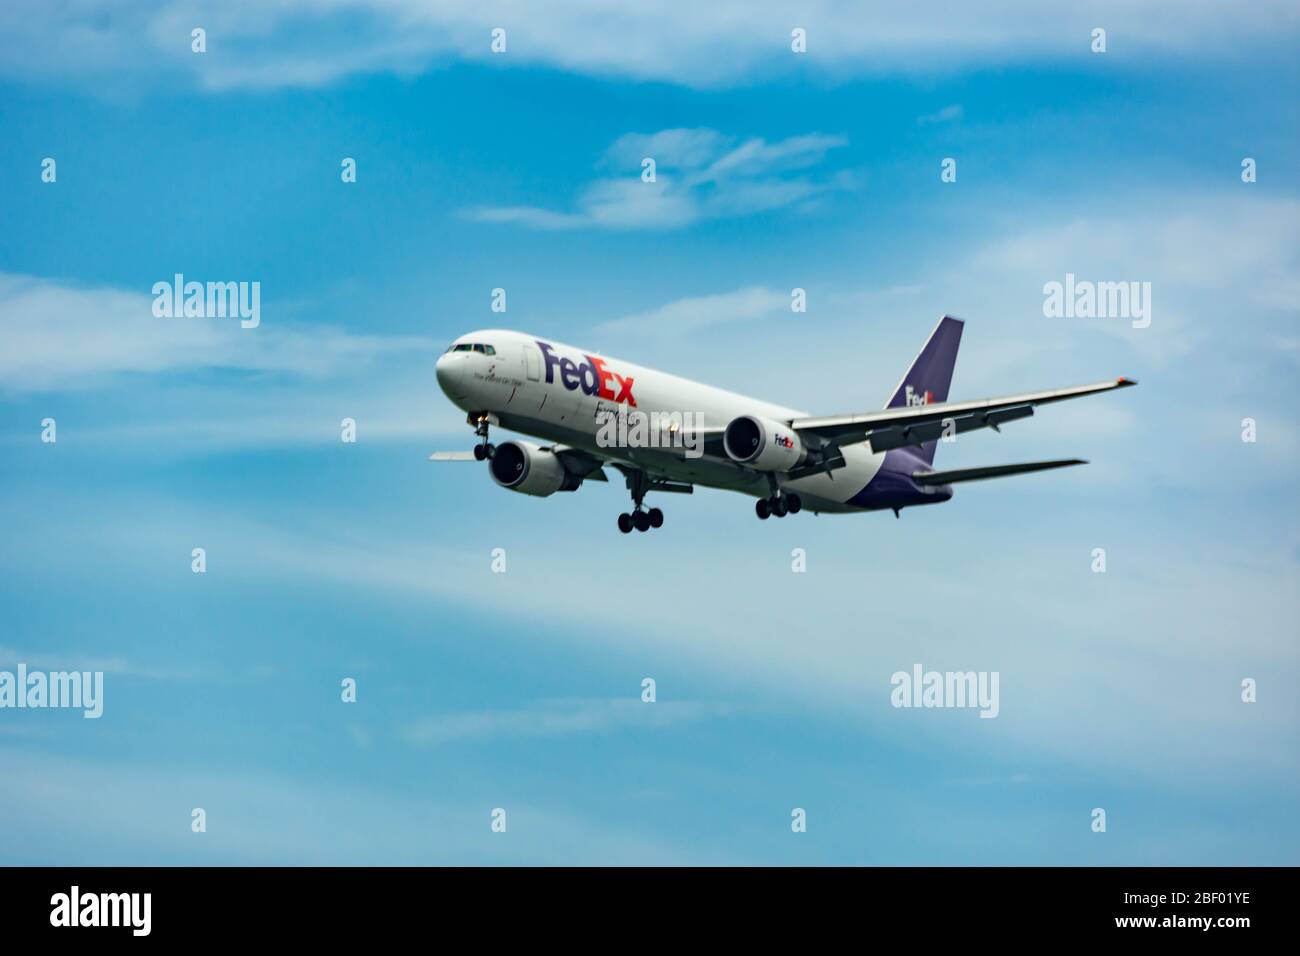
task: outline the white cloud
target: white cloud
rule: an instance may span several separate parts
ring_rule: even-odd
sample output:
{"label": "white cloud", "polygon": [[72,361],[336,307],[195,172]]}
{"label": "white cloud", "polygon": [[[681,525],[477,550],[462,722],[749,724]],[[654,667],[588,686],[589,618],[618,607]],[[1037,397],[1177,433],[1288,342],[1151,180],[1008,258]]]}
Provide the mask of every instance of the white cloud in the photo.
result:
{"label": "white cloud", "polygon": [[[327,780],[308,780],[246,766],[194,770],[129,761],[77,758],[10,746],[0,749],[0,817],[7,827],[4,863],[20,859],[45,865],[117,865],[166,859],[212,864],[457,865],[490,863],[524,865],[622,864],[657,865],[731,861],[732,855],[670,845],[622,826],[520,800],[509,804],[510,838],[508,842],[489,832],[488,803],[475,799],[473,786],[442,787],[437,797],[415,799],[383,790],[373,783],[346,787]],[[189,810],[198,801],[208,813],[212,828],[202,841],[189,832]]]}
{"label": "white cloud", "polygon": [[[264,301],[261,326],[244,330],[237,319],[154,317],[150,295],[108,287],[79,287],[33,277],[0,273],[0,332],[7,344],[0,352],[0,394],[60,393],[58,404],[49,406],[63,430],[73,420],[79,441],[169,457],[251,448],[339,443],[342,418],[355,419],[359,441],[427,439],[439,431],[460,433],[457,409],[438,399],[432,368],[439,345],[423,337],[355,334],[338,327],[283,321]],[[12,431],[0,441],[24,443],[30,436]]]}
{"label": "white cloud", "polygon": [[[1294,775],[1294,764],[1280,747],[1295,716],[1285,702],[1251,711],[1240,705],[1224,662],[1246,661],[1280,685],[1293,680],[1298,657],[1282,622],[1295,617],[1294,560],[1284,548],[1236,544],[1198,526],[1152,536],[1140,463],[1073,496],[1063,512],[1059,483],[1050,504],[1034,503],[1032,487],[971,489],[953,504],[897,522],[883,514],[806,520],[777,543],[737,497],[705,493],[671,505],[678,559],[660,566],[653,593],[673,595],[674,614],[689,627],[664,626],[654,615],[627,616],[617,628],[544,629],[546,638],[599,655],[626,654],[631,642],[643,653],[752,687],[764,706],[794,705],[803,713],[836,714],[862,729],[923,748],[939,743],[993,753],[1009,746],[1085,766],[1205,777],[1210,771]],[[205,526],[212,552],[224,554],[230,578],[265,585],[324,581],[358,592],[426,601],[431,615],[446,604],[480,608],[485,560],[461,546],[429,542],[420,528],[405,537],[367,520],[310,528],[278,511],[268,523],[232,512],[195,511],[151,498],[147,510],[127,499],[64,504],[55,518],[25,516],[11,507],[3,515],[21,536],[39,519],[31,547],[4,564],[70,573],[68,553],[96,554],[107,546],[124,567],[141,567],[174,542],[177,528]],[[504,613],[522,622],[554,621],[570,607],[575,581],[596,595],[625,584],[623,569],[599,547],[577,549],[556,562],[550,537],[525,530],[563,525],[579,541],[610,532],[621,489],[593,487],[565,500],[523,501],[491,487],[480,473],[449,473],[438,524],[443,542],[478,536],[511,548],[511,589]],[[722,712],[694,703],[662,713],[634,700],[620,704],[598,701],[436,717],[406,728],[410,743],[603,732],[640,722],[705,720]],[[997,721],[968,720],[970,713],[914,715],[888,705],[890,673],[917,661],[931,667],[1000,670],[1003,708]],[[802,631],[769,609],[772,599],[814,605],[845,626]],[[1108,575],[1090,574],[1089,555],[1099,536],[1112,555]],[[811,555],[808,575],[791,575],[787,561],[792,543]],[[466,493],[492,500],[491,507],[460,518]],[[1009,524],[991,539],[987,525],[989,508],[1004,510]],[[1259,749],[1242,751],[1240,734],[1249,733]],[[719,600],[718,595],[749,595],[753,600]],[[1152,693],[1152,681],[1177,692]],[[1099,528],[1097,507],[1111,514]]]}
{"label": "white cloud", "polygon": [[335,327],[280,324],[266,317],[258,328],[242,329],[238,320],[209,318],[160,318],[152,315],[153,296],[109,287],[79,288],[35,277],[0,273],[0,333],[6,345],[0,353],[0,389],[20,392],[93,386],[116,374],[219,368],[321,377],[384,355],[436,347],[432,341],[416,337],[390,337],[352,334]]}
{"label": "white cloud", "polygon": [[600,324],[594,331],[599,335],[611,333],[628,336],[658,337],[685,334],[718,324],[772,319],[791,312],[791,292],[753,286],[730,292],[678,299],[646,312],[629,315]]}
{"label": "white cloud", "polygon": [[553,737],[579,733],[602,733],[624,728],[660,728],[703,719],[727,713],[724,708],[687,701],[645,703],[638,698],[603,700],[556,700],[529,709],[461,712],[431,716],[408,726],[403,735],[408,742],[422,747],[462,740],[474,740],[503,737]]}
{"label": "white cloud", "polygon": [[[771,143],[757,137],[741,141],[711,129],[670,129],[651,134],[625,134],[610,147],[598,166],[613,174],[589,183],[582,191],[572,212],[524,206],[476,207],[464,211],[474,221],[498,223],[512,222],[539,229],[559,230],[589,227],[611,229],[674,229],[704,220],[746,216],[800,204],[830,191],[851,185],[844,175],[813,177],[808,171],[824,162],[828,151],[848,144],[843,136],[806,134]],[[647,157],[655,161],[655,181],[642,180],[642,163]]]}
{"label": "white cloud", "polygon": [[90,653],[55,653],[39,649],[20,650],[12,647],[0,646],[0,667],[12,667],[21,662],[27,665],[28,670],[100,672],[109,675],[165,681],[191,679],[199,675],[196,669],[164,668],[135,664],[119,657],[106,658]]}
{"label": "white cloud", "polygon": [[[1300,261],[1300,235],[1294,225],[1300,218],[1300,200],[1185,194],[1168,203],[1149,197],[1141,202],[1109,201],[1097,205],[1091,212],[1053,221],[1040,211],[1036,217],[1040,225],[1003,231],[1002,237],[987,244],[969,263],[969,277],[987,293],[1004,296],[1011,284],[1040,307],[1026,319],[1092,328],[1122,339],[1147,359],[1163,364],[1179,359],[1205,339],[1220,333],[1229,316],[1298,310],[1293,293]],[[1045,319],[1041,312],[1043,284],[1064,281],[1068,272],[1081,281],[1151,283],[1150,328],[1134,328],[1128,319]]]}
{"label": "white cloud", "polygon": [[926,125],[952,122],[962,119],[964,113],[962,106],[956,104],[945,107],[933,113],[918,117],[918,125]]}
{"label": "white cloud", "polygon": [[580,214],[557,213],[535,207],[519,206],[505,206],[503,207],[479,207],[468,211],[469,218],[486,223],[516,223],[541,230],[559,230],[579,228],[587,224],[587,220]]}
{"label": "white cloud", "polygon": [[[1136,5],[1122,0],[1098,0],[1080,8],[1016,0],[946,7],[940,17],[923,5],[865,7],[842,0],[813,0],[794,10],[778,0],[727,0],[681,7],[674,16],[658,6],[607,0],[554,0],[545,4],[522,4],[501,0],[231,0],[216,5],[190,0],[84,0],[72,5],[36,0],[8,0],[0,9],[0,68],[21,79],[56,76],[94,79],[98,85],[117,84],[167,71],[191,74],[200,86],[213,91],[323,85],[357,73],[390,72],[407,75],[455,60],[491,61],[504,65],[540,65],[579,73],[717,87],[805,70],[831,78],[898,72],[929,74],[991,63],[1058,62],[1065,56],[1087,57],[1091,28],[1104,23],[1113,39],[1111,57],[1166,55],[1232,56],[1260,43],[1279,42],[1296,31],[1298,14],[1291,0],[1264,0],[1243,17],[1233,7],[1207,0],[1160,0]],[[508,52],[495,57],[489,50],[490,30],[498,25],[508,30]],[[197,24],[208,30],[208,54],[190,53],[190,30]],[[808,31],[808,53],[796,56],[790,50],[790,32],[796,25]]]}

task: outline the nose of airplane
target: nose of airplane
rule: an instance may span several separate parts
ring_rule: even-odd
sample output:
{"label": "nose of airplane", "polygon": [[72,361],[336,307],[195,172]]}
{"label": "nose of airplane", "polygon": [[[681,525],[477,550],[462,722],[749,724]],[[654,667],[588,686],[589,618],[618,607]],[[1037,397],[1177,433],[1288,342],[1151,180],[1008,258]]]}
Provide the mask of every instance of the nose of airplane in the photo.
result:
{"label": "nose of airplane", "polygon": [[448,352],[440,356],[436,363],[436,377],[439,384],[444,393],[451,395],[455,379],[453,364],[455,360],[452,353]]}

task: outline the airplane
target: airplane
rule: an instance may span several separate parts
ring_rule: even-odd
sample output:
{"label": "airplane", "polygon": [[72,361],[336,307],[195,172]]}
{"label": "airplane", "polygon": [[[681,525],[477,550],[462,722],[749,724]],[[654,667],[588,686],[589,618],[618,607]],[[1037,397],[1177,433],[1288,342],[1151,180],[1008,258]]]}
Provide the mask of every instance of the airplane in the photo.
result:
{"label": "airplane", "polygon": [[[880,411],[816,416],[521,332],[497,329],[472,332],[456,339],[436,363],[436,379],[446,396],[464,412],[480,441],[471,452],[433,452],[430,461],[486,461],[491,478],[504,489],[539,497],[576,490],[587,481],[608,481],[606,465],[623,474],[634,508],[617,516],[621,533],[661,527],[665,519],[659,507],[643,508],[647,493],[692,493],[696,486],[732,491],[756,498],[755,511],[760,520],[799,513],[832,514],[901,509],[950,501],[954,484],[1085,464],[1076,458],[938,471],[932,467],[939,440],[1029,417],[1037,406],[1133,386],[1137,382],[1124,376],[1092,384],[969,401],[947,401],[964,322],[945,314]],[[545,444],[512,439],[495,445],[488,440],[492,425],[541,439]]]}

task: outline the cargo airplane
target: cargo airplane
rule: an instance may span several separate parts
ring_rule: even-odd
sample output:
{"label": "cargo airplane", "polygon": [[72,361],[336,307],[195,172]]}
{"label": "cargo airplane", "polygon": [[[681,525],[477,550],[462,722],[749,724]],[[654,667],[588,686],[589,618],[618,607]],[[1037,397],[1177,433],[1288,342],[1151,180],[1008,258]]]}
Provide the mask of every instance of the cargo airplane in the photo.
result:
{"label": "cargo airplane", "polygon": [[[1077,458],[940,471],[932,468],[938,441],[979,428],[992,428],[1033,415],[1037,406],[1136,385],[1123,376],[1092,384],[980,400],[948,402],[948,394],[964,323],[947,315],[941,319],[881,411],[815,416],[520,332],[500,330],[477,331],[458,338],[436,362],[436,377],[443,392],[464,412],[480,441],[471,452],[434,452],[429,458],[440,461],[486,461],[493,481],[511,491],[540,497],[577,489],[586,481],[608,481],[606,466],[622,473],[634,508],[618,516],[618,529],[646,531],[664,524],[661,508],[643,508],[647,493],[691,493],[696,485],[738,492],[756,498],[755,511],[760,520],[806,510],[821,514],[901,509],[949,501],[955,484],[1082,464]],[[544,444],[512,439],[495,445],[488,440],[491,425],[539,438]],[[637,427],[612,429],[611,422],[632,420]]]}

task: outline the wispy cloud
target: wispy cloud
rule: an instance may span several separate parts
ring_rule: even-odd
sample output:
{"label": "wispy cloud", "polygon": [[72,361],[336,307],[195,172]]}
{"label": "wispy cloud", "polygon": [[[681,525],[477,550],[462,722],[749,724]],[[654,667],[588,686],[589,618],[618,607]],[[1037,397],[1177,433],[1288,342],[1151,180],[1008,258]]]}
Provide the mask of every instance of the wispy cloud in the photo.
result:
{"label": "wispy cloud", "polygon": [[[557,230],[583,228],[626,229],[674,229],[704,220],[740,217],[798,205],[831,190],[852,186],[851,174],[844,171],[818,177],[809,172],[824,162],[829,151],[848,144],[843,136],[808,134],[773,142],[757,137],[741,141],[712,129],[670,129],[651,134],[626,133],[610,147],[598,166],[613,174],[593,181],[584,188],[572,211],[525,206],[476,207],[465,210],[466,217],[479,222],[516,223],[538,229]],[[642,179],[643,161],[650,158],[655,165],[653,182]]]}
{"label": "wispy cloud", "polygon": [[682,298],[648,311],[629,315],[600,324],[595,328],[596,334],[611,333],[660,337],[693,332],[711,326],[725,323],[753,321],[774,318],[791,312],[791,292],[756,286],[752,286],[729,292]]}
{"label": "wispy cloud", "polygon": [[[473,788],[432,799],[399,798],[377,786],[347,786],[246,767],[194,769],[126,761],[63,756],[7,745],[0,753],[6,772],[0,775],[0,818],[5,821],[7,838],[0,847],[0,863],[82,865],[167,860],[190,864],[416,864],[512,863],[517,865],[592,864],[664,865],[730,859],[730,854],[704,854],[625,827],[523,801],[509,802],[510,836],[507,841],[489,831],[489,811],[495,804],[471,795]],[[200,836],[189,830],[190,808],[199,805],[209,813],[210,831]]]}
{"label": "wispy cloud", "polygon": [[[996,725],[1020,744],[1065,759],[1151,769],[1150,741],[1165,735],[1158,761],[1196,777],[1208,753],[1218,767],[1246,758],[1236,735],[1248,721],[1271,769],[1293,773],[1278,745],[1289,726],[1285,709],[1245,713],[1213,665],[1224,652],[1221,634],[1235,629],[1234,652],[1289,680],[1297,658],[1285,632],[1267,624],[1294,615],[1294,560],[1284,549],[1228,545],[1196,526],[1176,534],[1173,543],[1140,534],[1127,537],[1112,529],[1104,539],[1125,562],[1103,580],[1088,571],[1089,549],[1098,543],[1087,505],[1075,519],[1054,521],[1050,540],[1029,529],[1013,536],[1022,581],[1013,592],[1023,630],[970,625],[970,608],[992,608],[985,581],[952,584],[987,545],[974,501],[941,517],[917,516],[910,526],[888,524],[870,515],[814,522],[792,538],[817,561],[800,585],[802,598],[859,623],[793,639],[787,622],[767,612],[761,601],[739,606],[716,601],[719,593],[782,593],[791,587],[785,560],[753,560],[763,549],[751,514],[732,524],[726,501],[680,504],[683,554],[707,554],[707,560],[677,560],[661,568],[656,584],[676,596],[689,630],[629,619],[626,632],[550,630],[545,639],[606,654],[625,652],[629,638],[702,674],[738,675],[764,689],[765,700],[796,700],[808,708],[851,713],[862,730],[878,729],[898,717],[888,705],[889,675],[904,663],[950,660],[1001,670],[1008,700]],[[347,531],[290,529],[232,514],[191,513],[154,501],[148,521],[128,499],[114,499],[111,511],[131,518],[88,520],[86,510],[70,507],[40,521],[41,537],[21,559],[23,569],[68,569],[66,554],[109,549],[124,566],[139,567],[175,543],[175,528],[205,525],[210,553],[224,554],[231,579],[251,584],[328,582],[356,593],[431,602],[428,607],[480,605],[486,557],[364,523]],[[559,701],[511,710],[459,711],[406,725],[405,739],[416,746],[466,740],[596,734],[709,720],[725,713],[701,702]],[[576,552],[560,563],[518,531],[524,512],[505,500],[472,525],[511,549],[509,615],[521,621],[553,620],[563,613],[575,579],[601,589],[619,581],[600,549]],[[870,577],[872,594],[913,594],[919,563],[949,582],[923,628],[906,602],[876,606],[870,619],[853,619],[864,585],[861,571],[862,533],[870,536],[877,553],[891,555]],[[1137,521],[1150,499],[1123,494],[1144,466],[1109,481],[1120,523]],[[950,723],[909,724],[919,737],[970,734],[970,748],[993,747],[972,722],[965,732]],[[592,501],[560,503],[575,535],[589,541]],[[1176,708],[1148,693],[1152,674],[1185,688]],[[1086,726],[1098,750],[1081,757],[1064,728]],[[455,523],[455,505],[440,513],[445,541],[461,540],[469,527]],[[29,539],[34,520],[10,507],[4,519]],[[1216,565],[1187,559],[1215,539]],[[690,507],[708,516],[697,534],[690,527]],[[1079,688],[1091,688],[1125,704],[1119,709]],[[870,636],[908,633],[905,645]],[[1132,737],[1134,721],[1151,729],[1151,736]],[[1123,619],[1126,627],[1107,630],[1097,622]],[[1097,610],[1098,588],[1105,587],[1105,609]],[[1016,504],[1018,515],[1039,513]],[[464,501],[455,487],[446,499]],[[1169,736],[1177,725],[1191,734]]]}
{"label": "wispy cloud", "polygon": [[1105,320],[1091,322],[1090,327],[1123,339],[1146,358],[1163,364],[1185,355],[1198,344],[1219,333],[1225,318],[1244,309],[1257,318],[1266,312],[1296,313],[1295,273],[1300,266],[1300,237],[1293,225],[1300,216],[1300,201],[1290,198],[1259,198],[1185,193],[1166,203],[1149,197],[1138,207],[1136,202],[1110,201],[1069,217],[1054,216],[1031,227],[1003,231],[968,261],[968,280],[984,299],[1033,301],[1033,320],[1041,319],[1042,285],[1072,274],[1081,280],[1151,282],[1151,329],[1133,328],[1129,321]]}
{"label": "wispy cloud", "polygon": [[646,703],[637,698],[601,700],[555,700],[527,709],[460,712],[427,717],[405,728],[403,735],[408,742],[422,747],[458,741],[505,737],[513,738],[566,736],[571,734],[604,733],[626,728],[661,728],[699,720],[728,713],[725,708],[693,701],[670,701]]}
{"label": "wispy cloud", "polygon": [[[83,287],[35,277],[0,273],[0,333],[7,343],[0,353],[0,394],[17,402],[36,395],[64,429],[73,420],[78,442],[161,457],[184,457],[238,449],[338,444],[344,417],[356,422],[358,441],[428,439],[435,431],[451,429],[458,418],[455,408],[435,400],[431,360],[439,346],[420,336],[358,334],[337,326],[282,320],[265,308],[261,326],[244,330],[237,319],[155,317],[150,295],[107,286]],[[0,443],[25,443],[31,435],[24,429],[3,434]]]}
{"label": "wispy cloud", "polygon": [[[725,0],[691,7],[688,16],[666,16],[657,8],[608,0],[562,0],[532,5],[496,0],[285,0],[272,4],[251,0],[231,0],[215,5],[189,0],[82,0],[73,6],[38,0],[12,0],[0,8],[0,69],[18,78],[51,77],[117,85],[162,72],[189,74],[200,87],[213,91],[321,86],[360,73],[387,72],[408,75],[456,60],[542,66],[586,74],[700,86],[722,86],[804,70],[835,78],[896,72],[922,74],[992,63],[1058,62],[1067,55],[1087,56],[1090,30],[1103,23],[1129,52],[1231,56],[1250,44],[1276,42],[1296,32],[1298,18],[1293,2],[1262,0],[1246,18],[1225,5],[1164,0],[1136,5],[1119,0],[1098,0],[1079,10],[1022,0],[946,8],[941,18],[925,7],[897,6],[863,12],[852,4],[825,0],[793,9],[777,0]],[[508,30],[507,52],[496,57],[489,51],[490,31],[498,26]],[[208,54],[190,53],[190,31],[197,25],[208,30]],[[792,54],[789,35],[795,26],[807,31],[807,53]]]}
{"label": "wispy cloud", "polygon": [[24,650],[0,645],[0,667],[11,667],[21,662],[33,670],[72,671],[89,671],[126,677],[157,680],[183,680],[198,677],[197,667],[188,669],[142,666],[119,657],[106,658],[93,654],[69,653],[58,653],[37,649]]}
{"label": "wispy cloud", "polygon": [[356,335],[336,327],[266,322],[254,329],[241,329],[238,319],[160,318],[152,313],[153,296],[111,287],[76,287],[36,277],[0,273],[0,333],[6,344],[0,355],[0,389],[17,392],[88,387],[117,374],[219,368],[321,377],[383,355],[434,348],[434,342],[423,338]]}
{"label": "wispy cloud", "polygon": [[955,104],[944,107],[938,111],[920,116],[917,121],[919,125],[927,125],[953,122],[962,119],[964,113],[962,105]]}

